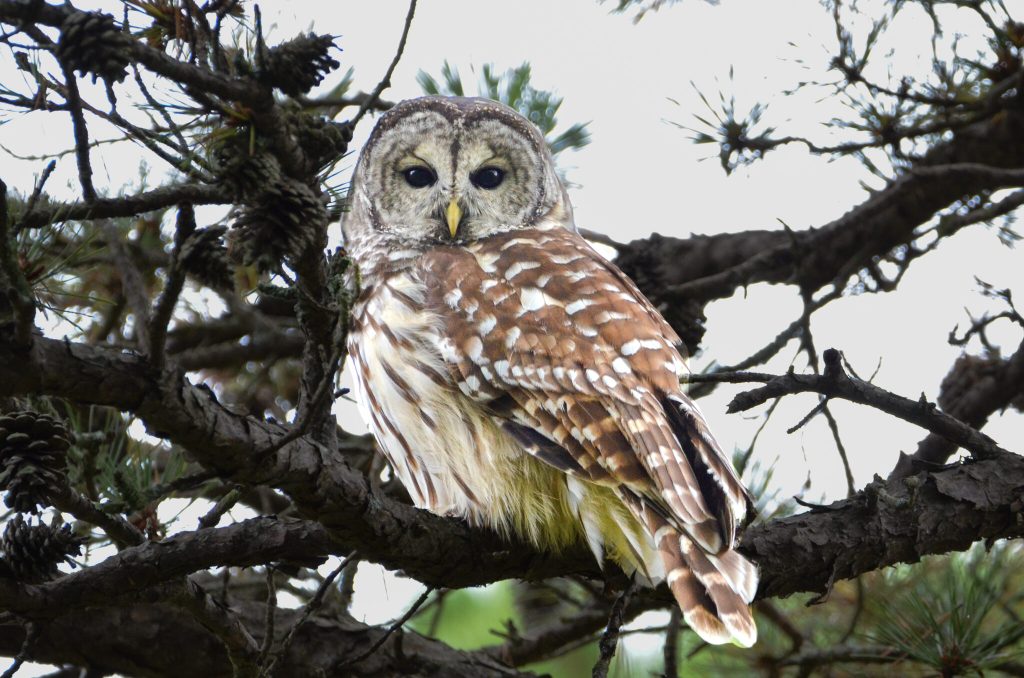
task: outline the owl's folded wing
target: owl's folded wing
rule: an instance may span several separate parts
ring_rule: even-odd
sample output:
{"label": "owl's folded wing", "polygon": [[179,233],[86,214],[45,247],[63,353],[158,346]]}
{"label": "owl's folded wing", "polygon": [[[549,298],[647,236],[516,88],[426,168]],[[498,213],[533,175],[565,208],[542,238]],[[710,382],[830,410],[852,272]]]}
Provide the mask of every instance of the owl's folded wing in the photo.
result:
{"label": "owl's folded wing", "polygon": [[573,232],[553,231],[522,231],[481,241],[466,249],[452,248],[430,252],[422,263],[430,277],[449,280],[452,285],[432,291],[431,307],[444,320],[440,350],[462,392],[487,404],[529,453],[565,472],[586,480],[626,489],[712,555],[732,546],[737,518],[745,512],[748,496],[697,411],[678,385],[683,362],[674,346],[678,337],[628,279]]}

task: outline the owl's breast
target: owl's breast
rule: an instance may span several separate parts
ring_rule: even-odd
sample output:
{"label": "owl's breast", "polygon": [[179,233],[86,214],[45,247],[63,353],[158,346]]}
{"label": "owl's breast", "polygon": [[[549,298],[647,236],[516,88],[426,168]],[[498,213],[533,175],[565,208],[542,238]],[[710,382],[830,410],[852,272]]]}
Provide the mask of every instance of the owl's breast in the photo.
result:
{"label": "owl's breast", "polygon": [[[582,482],[529,455],[504,427],[477,390],[467,390],[466,379],[443,358],[450,328],[432,308],[426,284],[408,272],[368,288],[354,308],[348,347],[360,410],[392,468],[418,506],[440,514],[461,517],[476,525],[487,526],[509,536],[524,537],[540,548],[557,550],[585,538],[599,555],[605,547],[631,569],[656,560],[648,551],[650,546],[639,536],[642,529],[608,487]],[[647,558],[635,558],[635,553],[647,553]]]}
{"label": "owl's breast", "polygon": [[[474,523],[509,530],[510,512],[522,504],[523,492],[541,491],[554,496],[564,493],[564,481],[557,472],[530,459],[480,402],[464,394],[441,355],[444,329],[440,316],[425,307],[426,287],[411,274],[402,273],[367,290],[354,308],[348,347],[361,414],[370,427],[380,447],[417,506],[443,514],[465,517]],[[563,484],[561,493],[551,486],[554,481]],[[538,484],[537,473],[545,477]]]}

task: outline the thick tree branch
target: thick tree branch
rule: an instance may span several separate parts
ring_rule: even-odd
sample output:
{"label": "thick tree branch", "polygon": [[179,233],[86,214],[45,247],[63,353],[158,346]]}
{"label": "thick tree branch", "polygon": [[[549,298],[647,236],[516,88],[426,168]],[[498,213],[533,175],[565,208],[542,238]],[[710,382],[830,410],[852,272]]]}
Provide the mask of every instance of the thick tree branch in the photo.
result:
{"label": "thick tree branch", "polygon": [[[786,596],[796,592],[826,590],[833,582],[900,562],[915,562],[925,555],[965,549],[976,540],[1024,537],[1024,524],[1018,518],[1024,507],[1024,459],[1014,454],[901,480],[875,484],[856,497],[807,513],[748,528],[740,548],[759,565],[763,582],[758,597]],[[66,621],[87,613],[70,611],[85,606],[108,605],[127,596],[145,601],[148,590],[159,591],[161,583],[219,564],[243,566],[280,559],[302,560],[342,549],[321,525],[310,521],[257,518],[223,528],[203,530],[128,549],[95,566],[44,585],[27,586],[0,579],[0,604],[3,608],[40,621],[48,629],[65,628]],[[558,645],[563,635],[540,634],[486,651],[493,659],[517,663],[544,655]],[[606,618],[604,611],[595,609],[592,615],[582,615],[562,631],[576,634],[600,628]],[[303,635],[323,625],[319,622],[302,628],[283,668],[306,667]],[[251,635],[258,641],[264,624],[262,613],[242,614]],[[65,639],[63,650],[85,652],[90,636],[71,642]],[[473,551],[467,548],[447,554],[441,561],[449,566]],[[386,644],[369,662],[394,657]],[[362,645],[377,637],[362,626]],[[150,647],[153,657],[167,656],[166,648]],[[670,597],[663,591],[654,599],[670,606]],[[483,532],[473,532],[470,539],[490,540]],[[637,604],[648,610],[653,601],[649,598]],[[349,642],[343,633],[338,639],[340,649]],[[600,576],[593,563],[587,574]],[[110,638],[95,647],[110,647]],[[278,628],[288,628],[288,621],[278,622]],[[220,647],[211,656],[224,657]],[[118,615],[114,610],[93,615]],[[0,640],[3,649],[14,644]],[[335,660],[345,657],[338,649]]]}
{"label": "thick tree branch", "polygon": [[[938,402],[947,414],[977,429],[981,428],[992,414],[1007,407],[1010,403],[1024,394],[1024,342],[1014,354],[1005,360],[964,356],[959,359],[942,383]],[[902,454],[892,474],[896,478],[912,473],[917,466],[942,464],[956,451],[957,445],[949,439],[932,432],[921,441],[913,455]]]}
{"label": "thick tree branch", "polygon": [[[510,544],[493,535],[397,502],[373,488],[337,454],[301,438],[286,446],[265,464],[252,468],[248,454],[285,434],[286,428],[231,413],[205,391],[183,384],[153,384],[139,357],[38,338],[31,352],[14,354],[0,346],[0,395],[41,392],[135,411],[153,431],[185,445],[201,463],[241,482],[266,483],[286,491],[304,514],[319,521],[324,531],[306,539],[307,544],[334,542],[359,551],[366,558],[403,571],[429,585],[456,588],[516,577],[527,579],[570,574],[599,575],[595,562],[583,547],[558,555],[536,553],[524,544]],[[979,539],[1019,536],[1024,527],[1016,518],[1024,500],[1024,458],[1001,453],[992,459],[910,479],[912,489],[894,481],[880,491],[837,504],[830,511],[779,520],[748,530],[742,546],[764,570],[763,595],[771,596],[824,588],[835,577],[846,577],[927,554],[965,548]],[[171,567],[172,558],[164,555],[160,560],[175,576],[185,573]],[[240,539],[232,548],[244,555],[246,540]],[[817,542],[821,548],[792,548]],[[212,561],[201,561],[200,567],[212,567]]]}
{"label": "thick tree branch", "polygon": [[[152,604],[143,598],[139,603],[77,610],[56,619],[38,621],[39,637],[33,646],[32,660],[56,664],[68,663],[93,669],[99,675],[118,674],[143,677],[162,678],[169,675],[232,678],[232,668],[222,643],[185,613],[165,604]],[[485,653],[455,650],[442,643],[407,630],[389,640],[380,650],[358,664],[339,669],[346,658],[354,656],[385,633],[387,628],[366,626],[347,617],[335,619],[320,617],[302,626],[288,652],[275,669],[274,678],[303,678],[322,675],[342,675],[368,678],[378,676],[414,676],[418,678],[501,678],[533,676],[508,667]],[[231,607],[258,643],[262,641],[265,607],[262,603],[238,601]],[[0,624],[0,655],[12,656],[18,652],[25,635],[22,625]],[[278,609],[274,615],[277,628],[293,625],[300,611]]]}
{"label": "thick tree branch", "polygon": [[1008,453],[989,460],[963,464],[939,472],[873,484],[854,497],[811,512],[775,520],[747,529],[739,549],[757,563],[763,575],[758,597],[776,597],[809,590],[825,591],[836,581],[898,563],[913,563],[928,555],[963,550],[976,541],[1024,537],[1024,521],[1019,520],[1024,507],[1024,457]]}
{"label": "thick tree branch", "polygon": [[[38,338],[29,351],[17,351],[0,342],[0,395],[43,393],[135,412],[155,435],[166,437],[186,448],[199,463],[239,483],[268,484],[286,492],[303,513],[320,521],[338,540],[363,554],[366,558],[405,572],[426,583],[454,587],[476,585],[515,576],[534,578],[577,572],[593,573],[596,567],[588,551],[581,546],[558,556],[538,554],[520,544],[507,544],[497,537],[399,503],[372,487],[366,477],[351,468],[338,451],[323,447],[308,436],[297,439],[257,464],[252,453],[267,449],[289,432],[285,426],[237,414],[216,401],[210,391],[189,385],[179,374],[157,378],[141,356],[74,343]],[[453,562],[451,553],[463,553],[465,557]]]}
{"label": "thick tree branch", "polygon": [[916,230],[943,208],[966,196],[1010,185],[1020,185],[1020,168],[1024,163],[1024,110],[1007,110],[992,118],[957,130],[951,140],[935,145],[912,170],[832,222],[820,228],[794,232],[784,230],[752,231],[679,239],[657,235],[620,246],[617,262],[657,304],[664,306],[669,319],[692,349],[686,330],[693,323],[694,311],[687,304],[700,306],[707,301],[732,295],[738,287],[760,282],[793,284],[812,291],[837,280],[841,281],[899,245],[913,241]]}

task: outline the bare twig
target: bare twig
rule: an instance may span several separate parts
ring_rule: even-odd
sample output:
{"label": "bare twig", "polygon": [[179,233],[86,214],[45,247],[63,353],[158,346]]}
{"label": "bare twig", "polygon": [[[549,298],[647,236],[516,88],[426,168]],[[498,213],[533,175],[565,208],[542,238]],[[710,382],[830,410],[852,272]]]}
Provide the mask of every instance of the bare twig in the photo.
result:
{"label": "bare twig", "polygon": [[390,636],[401,629],[416,613],[434,590],[434,587],[428,587],[420,596],[406,611],[401,617],[391,624],[385,633],[364,652],[351,659],[345,661],[341,666],[347,666],[361,662],[375,653],[379,648],[383,646]]}
{"label": "bare twig", "polygon": [[66,82],[66,98],[73,125],[79,179],[86,204],[96,202],[97,194],[92,182],[92,171],[89,150],[89,141],[88,130],[82,108],[82,102],[78,88],[77,80],[72,71],[65,63],[61,62],[61,66]]}
{"label": "bare twig", "polygon": [[827,404],[827,398],[822,398],[818,404],[795,425],[787,429],[786,434],[792,434],[804,426],[814,418],[814,417],[823,412]]}
{"label": "bare twig", "polygon": [[678,678],[678,647],[681,623],[681,611],[677,606],[673,606],[670,612],[670,620],[666,630],[663,651],[664,668],[663,673],[664,678]]}
{"label": "bare twig", "polygon": [[624,621],[625,610],[634,591],[635,583],[631,581],[617,598],[611,609],[606,629],[599,642],[600,655],[592,671],[593,678],[606,678],[611,661],[615,654],[621,627]]}
{"label": "bare twig", "polygon": [[261,646],[258,659],[258,665],[262,667],[266,664],[267,660],[275,639],[275,616],[277,605],[277,594],[275,578],[275,569],[268,564],[266,567],[266,585],[267,589],[266,608],[266,612],[264,622],[264,637]]}
{"label": "bare twig", "polygon": [[39,635],[39,628],[37,624],[30,621],[25,624],[25,637],[20,649],[9,667],[0,676],[0,678],[13,678],[18,671],[29,658],[32,647]]}
{"label": "bare twig", "polygon": [[96,506],[93,502],[70,487],[65,485],[49,496],[55,508],[59,510],[70,514],[79,520],[96,526],[103,530],[114,542],[122,546],[134,546],[144,542],[145,538],[141,532],[130,523],[118,516],[102,510]]}
{"label": "bare twig", "polygon": [[301,615],[289,629],[277,650],[273,652],[269,662],[261,665],[260,676],[271,676],[278,661],[286,655],[299,629],[307,622],[310,617],[322,604],[327,591],[351,560],[357,557],[358,553],[352,552],[333,570],[324,578],[314,595],[304,607]]}
{"label": "bare twig", "polygon": [[[351,605],[355,590],[355,578],[358,571],[359,561],[358,559],[349,558],[346,566],[342,572],[339,584],[339,598],[338,602],[341,609],[348,611]],[[434,616],[436,620],[440,612],[446,591],[441,591],[438,598],[440,602],[438,606],[438,614]],[[434,635],[431,631],[427,635]]]}
{"label": "bare twig", "polygon": [[785,658],[781,662],[781,666],[819,666],[837,663],[892,663],[904,660],[906,656],[890,648],[882,646],[837,646],[823,650],[813,649]]}
{"label": "bare twig", "polygon": [[846,631],[837,643],[841,645],[846,644],[856,631],[864,609],[866,593],[863,578],[859,576],[854,579],[855,589],[855,602],[853,614],[852,614]]}
{"label": "bare twig", "polygon": [[155,303],[149,320],[148,333],[148,354],[154,369],[161,370],[165,362],[165,345],[169,323],[178,299],[183,289],[186,275],[180,259],[182,248],[187,240],[196,230],[195,212],[191,204],[179,204],[173,248],[166,274],[166,282],[163,290]]}
{"label": "bare twig", "polygon": [[579,234],[589,241],[605,245],[609,247],[616,248],[620,247],[621,243],[617,242],[609,236],[603,233],[589,229],[583,228],[577,228]]}
{"label": "bare twig", "polygon": [[395,106],[395,102],[383,100],[378,97],[374,100],[371,93],[359,92],[353,95],[340,97],[336,96],[326,96],[315,98],[299,97],[299,101],[304,108],[326,108],[330,109],[327,117],[335,117],[329,113],[335,113],[349,107],[368,105],[370,110],[379,111],[385,111]]}
{"label": "bare twig", "polygon": [[[181,131],[181,126],[176,124],[167,111],[165,106],[161,104],[153,97],[140,74],[137,64],[132,63],[133,75],[136,83],[144,97],[151,107],[155,109],[164,121],[168,128],[175,137],[178,144],[177,150],[187,159],[191,162],[191,155],[189,152],[189,147]],[[188,171],[190,167],[186,167],[185,170]]]}
{"label": "bare twig", "polygon": [[220,187],[192,183],[173,184],[137,194],[122,196],[115,198],[99,198],[93,203],[60,203],[38,207],[32,211],[24,214],[20,222],[20,228],[36,228],[59,221],[101,219],[132,216],[166,208],[176,204],[189,203],[194,205],[209,204],[229,204],[231,200]]}
{"label": "bare twig", "polygon": [[227,513],[238,501],[241,497],[242,491],[240,487],[236,486],[226,492],[205,515],[200,518],[198,524],[198,528],[202,529],[216,527],[225,513]]}
{"label": "bare twig", "polygon": [[[34,187],[33,191],[25,205],[24,211],[24,215],[30,214],[34,209],[42,193],[42,191],[48,179],[54,170],[56,165],[56,160],[51,160],[45,167]],[[23,218],[13,227],[13,234],[16,236],[22,227]]]}
{"label": "bare twig", "polygon": [[782,376],[758,375],[743,373],[721,376],[732,377],[736,382],[767,381],[764,386],[738,395],[729,403],[728,412],[744,411],[779,396],[807,392],[816,392],[834,398],[840,398],[870,406],[920,426],[965,448],[978,458],[989,458],[1008,453],[987,436],[939,410],[927,401],[913,401],[847,375],[840,363],[840,353],[833,348],[824,352],[826,368],[824,376],[787,374]]}
{"label": "bare twig", "polygon": [[351,128],[355,128],[366,113],[377,101],[382,92],[392,84],[390,80],[403,54],[417,5],[417,0],[411,0],[405,20],[401,37],[395,55],[383,77],[361,106],[356,114],[349,123]]}
{"label": "bare twig", "polygon": [[855,483],[848,457],[847,452],[841,438],[838,427],[838,423],[828,407],[826,399],[822,410],[831,431],[839,455],[843,466],[848,488],[848,497],[852,497],[856,492]]}

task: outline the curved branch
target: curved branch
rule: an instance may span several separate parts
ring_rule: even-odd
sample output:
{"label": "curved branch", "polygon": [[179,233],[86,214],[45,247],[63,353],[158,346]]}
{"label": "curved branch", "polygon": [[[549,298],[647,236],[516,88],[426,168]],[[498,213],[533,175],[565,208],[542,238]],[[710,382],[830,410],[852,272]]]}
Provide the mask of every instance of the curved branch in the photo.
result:
{"label": "curved branch", "polygon": [[939,472],[874,483],[854,497],[803,514],[775,520],[747,529],[739,549],[758,564],[762,575],[759,598],[784,596],[803,591],[825,591],[836,581],[895,564],[918,562],[923,556],[964,550],[977,541],[1024,537],[1024,523],[1019,519],[1024,506],[1024,457],[1008,453],[989,460],[962,464]]}
{"label": "curved branch", "polygon": [[[76,610],[58,619],[38,621],[39,637],[33,646],[32,660],[55,664],[71,664],[96,670],[99,675],[117,674],[158,678],[171,675],[233,678],[232,666],[222,644],[188,615],[170,606],[140,601],[136,604]],[[287,654],[274,669],[275,678],[300,678],[325,675],[438,677],[451,678],[503,678],[535,676],[511,668],[483,652],[460,651],[411,631],[395,634],[377,653],[339,674],[337,666],[386,633],[386,628],[366,626],[349,618],[334,619],[320,617],[299,630]],[[233,610],[258,643],[263,639],[265,604],[241,601],[232,603]],[[13,656],[20,648],[25,634],[21,625],[0,624],[0,655]],[[275,628],[287,628],[295,622],[300,610],[275,610]]]}
{"label": "curved branch", "polygon": [[998,446],[991,438],[938,409],[935,405],[924,400],[915,401],[892,393],[872,384],[846,375],[840,363],[840,353],[834,349],[824,351],[825,375],[788,374],[780,376],[738,373],[717,375],[722,381],[766,381],[765,385],[739,394],[729,403],[727,411],[731,413],[747,410],[770,400],[786,395],[811,392],[871,406],[904,420],[918,425],[968,450],[977,458],[989,458],[1010,452]]}
{"label": "curved branch", "polygon": [[[1006,407],[1024,394],[1024,342],[1014,354],[1005,360],[988,360],[964,356],[959,359],[942,383],[938,401],[948,414],[977,429],[983,426],[992,414]],[[956,444],[948,439],[933,432],[921,440],[916,451],[911,455],[902,454],[891,475],[896,478],[908,475],[919,465],[926,466],[944,463],[956,450]]]}
{"label": "curved branch", "polygon": [[[523,543],[510,543],[491,533],[402,504],[375,489],[339,455],[303,437],[284,447],[264,463],[254,466],[250,451],[263,448],[286,433],[285,427],[232,413],[205,391],[191,386],[178,377],[158,381],[137,356],[80,345],[37,338],[28,354],[0,346],[0,394],[45,393],[135,411],[152,431],[184,445],[200,463],[240,482],[271,485],[287,492],[303,514],[322,524],[307,534],[305,548],[330,549],[332,543],[357,550],[367,559],[404,572],[429,585],[450,588],[478,585],[510,578],[530,579],[573,574],[603,576],[589,553],[582,545],[560,554],[539,554]],[[1024,526],[1016,519],[1024,504],[1024,457],[998,452],[993,458],[876,487],[820,512],[808,513],[749,528],[740,547],[762,568],[762,597],[822,589],[832,581],[900,562],[913,562],[924,555],[966,548],[976,540],[1021,536]],[[197,532],[195,550],[214,535],[234,532]],[[246,553],[247,538],[234,541],[238,554]],[[214,556],[208,555],[198,565],[209,568]],[[157,553],[166,546],[148,545]],[[176,562],[164,554],[161,563]],[[124,573],[127,561],[117,571]]]}
{"label": "curved branch", "polygon": [[[1024,110],[1007,110],[994,117],[958,130],[950,141],[936,144],[911,170],[840,217],[818,229],[793,232],[782,230],[759,230],[681,239],[657,236],[620,246],[617,262],[657,304],[671,305],[680,301],[699,302],[730,296],[738,287],[759,282],[795,284],[812,291],[856,272],[876,257],[914,239],[916,229],[932,218],[935,213],[965,196],[987,190],[1022,184],[1021,167],[1024,163]],[[682,325],[669,318],[677,328]]]}

